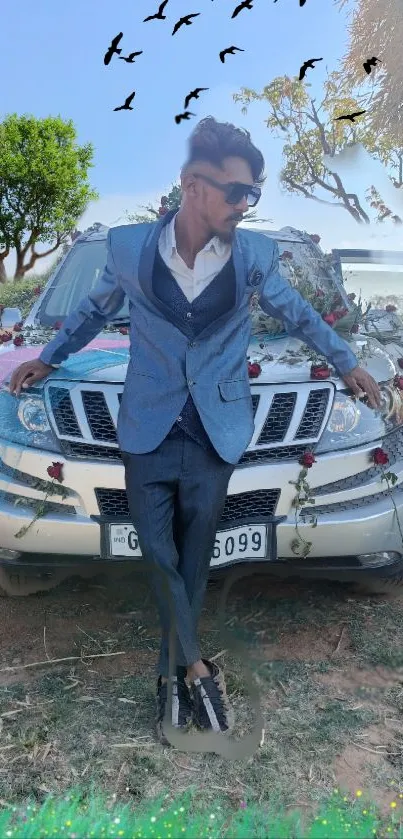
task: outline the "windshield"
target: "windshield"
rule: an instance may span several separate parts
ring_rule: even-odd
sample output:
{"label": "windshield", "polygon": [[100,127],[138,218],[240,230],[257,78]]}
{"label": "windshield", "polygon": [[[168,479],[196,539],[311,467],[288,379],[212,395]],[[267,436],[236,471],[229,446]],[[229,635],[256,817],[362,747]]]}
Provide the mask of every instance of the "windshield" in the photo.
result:
{"label": "windshield", "polygon": [[[52,326],[56,321],[63,320],[78,307],[80,302],[96,285],[106,265],[107,253],[106,239],[77,243],[72,247],[64,262],[56,272],[42,300],[37,316],[40,323],[45,326]],[[329,271],[329,267],[323,254],[319,253],[304,242],[283,240],[279,237],[278,242],[280,258],[279,267],[280,273],[320,310],[320,304],[323,298],[316,297],[313,291],[315,285],[329,292],[337,290],[337,286]],[[113,322],[129,321],[129,302],[126,297],[121,309],[113,318]],[[259,305],[253,304],[253,317],[264,314]]]}
{"label": "windshield", "polygon": [[[95,241],[78,243],[72,248],[64,262],[53,278],[52,282],[47,290],[38,313],[38,319],[42,325],[53,325],[55,321],[63,320],[76,309],[81,300],[94,288],[106,265],[107,253],[106,239]],[[126,298],[120,311],[115,316],[114,320],[129,320],[129,305]]]}

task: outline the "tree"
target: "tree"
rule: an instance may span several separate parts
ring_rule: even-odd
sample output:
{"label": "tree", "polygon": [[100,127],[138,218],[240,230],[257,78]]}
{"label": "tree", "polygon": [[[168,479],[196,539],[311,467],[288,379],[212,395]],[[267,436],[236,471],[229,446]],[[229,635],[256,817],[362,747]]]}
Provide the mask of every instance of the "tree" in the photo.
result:
{"label": "tree", "polygon": [[[310,97],[307,89],[310,85],[286,76],[276,78],[259,93],[243,87],[240,93],[233,94],[234,101],[242,103],[242,113],[246,114],[250,104],[255,101],[263,101],[268,104],[269,114],[266,124],[284,138],[283,156],[285,162],[280,174],[280,182],[286,191],[298,194],[322,204],[344,208],[357,223],[370,223],[371,219],[356,193],[348,192],[338,175],[327,170],[323,162],[323,154],[333,155],[342,150],[347,143],[360,143],[392,170],[397,164],[397,151],[390,137],[385,134],[381,137],[374,132],[363,117],[356,123],[336,122],[337,117],[360,109],[356,98],[349,94],[339,74],[334,72],[329,74],[324,84],[324,95],[320,104]],[[370,196],[374,202],[381,199],[376,192]]]}
{"label": "tree", "polygon": [[[182,195],[180,184],[177,183],[172,186],[170,191],[167,196],[162,196],[160,200],[160,208],[157,210],[151,206],[147,207],[143,205],[143,209],[147,210],[147,215],[135,214],[130,214],[126,213],[128,221],[132,223],[138,223],[154,221],[167,212],[174,209],[178,209],[181,203]],[[270,219],[256,219],[256,211],[251,211],[242,220],[249,223],[251,222],[260,223],[267,222],[271,223]]]}
{"label": "tree", "polygon": [[[76,143],[76,131],[71,121],[64,122],[60,117],[40,119],[12,114],[0,124],[0,282],[6,282],[4,261],[14,247],[16,254],[15,280],[22,278],[35,264],[37,260],[49,255],[65,244],[87,206],[89,201],[99,197],[87,182],[87,170],[92,166],[93,148],[90,143],[79,147]],[[35,248],[38,243],[48,243],[52,246],[43,253],[37,253]]]}
{"label": "tree", "polygon": [[[350,14],[348,26],[349,39],[347,51],[342,61],[341,69],[345,82],[351,88],[362,84],[363,78],[367,79],[372,88],[371,107],[368,117],[368,123],[374,132],[388,133],[398,147],[402,145],[403,131],[403,64],[401,60],[403,37],[403,21],[402,0],[358,0]],[[373,56],[378,57],[382,62],[371,70],[371,74],[367,77],[363,68],[363,60]],[[335,0],[337,6],[341,9],[348,5],[348,0]]]}

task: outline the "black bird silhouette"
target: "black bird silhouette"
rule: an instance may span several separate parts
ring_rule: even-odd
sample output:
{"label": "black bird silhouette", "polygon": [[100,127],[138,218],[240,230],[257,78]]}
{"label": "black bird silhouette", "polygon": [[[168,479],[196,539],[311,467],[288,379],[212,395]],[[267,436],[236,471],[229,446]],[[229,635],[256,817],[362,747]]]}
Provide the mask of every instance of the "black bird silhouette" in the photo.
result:
{"label": "black bird silhouette", "polygon": [[184,109],[186,110],[188,106],[191,99],[193,98],[198,99],[199,95],[200,92],[208,90],[208,88],[197,88],[193,90],[186,96],[184,104]]}
{"label": "black bird silhouette", "polygon": [[223,64],[225,61],[225,55],[228,54],[234,54],[234,50],[241,51],[246,51],[244,50],[235,46],[230,46],[232,47],[223,50],[219,52],[220,59]]}
{"label": "black bird silhouette", "polygon": [[379,58],[373,57],[371,58],[366,60],[363,64],[363,66],[367,74],[371,74],[371,67],[375,67],[378,62],[381,63]]}
{"label": "black bird silhouette", "polygon": [[306,0],[299,0],[300,4],[300,7],[303,7],[305,4]]}
{"label": "black bird silhouette", "polygon": [[231,17],[231,18],[235,18],[243,9],[251,9],[253,8],[252,4],[253,0],[243,0],[235,9]]}
{"label": "black bird silhouette", "polygon": [[314,69],[314,62],[315,62],[323,60],[323,58],[312,58],[312,59],[305,61],[301,67],[299,73],[299,80],[301,81],[305,76],[306,72],[308,68]]}
{"label": "black bird silhouette", "polygon": [[200,13],[192,13],[183,17],[176,23],[172,32],[173,36],[179,29],[182,25],[191,25],[192,21],[190,19],[192,18],[200,15]]}
{"label": "black bird silhouette", "polygon": [[117,46],[123,36],[123,32],[120,32],[111,42],[111,44],[104,56],[104,64],[108,66],[114,53],[119,54],[122,52],[122,49],[117,49]]}
{"label": "black bird silhouette", "polygon": [[164,8],[165,8],[168,2],[168,0],[164,0],[160,5],[157,13],[153,15],[146,17],[143,22],[145,22],[149,21],[153,19],[162,19],[160,20],[166,19],[166,15],[163,15]]}
{"label": "black bird silhouette", "polygon": [[114,108],[114,111],[117,111],[125,109],[129,110],[133,110],[132,106],[131,108],[131,103],[135,95],[136,95],[134,90],[132,94],[127,97],[125,101],[124,105]]}
{"label": "black bird silhouette", "polygon": [[336,121],[345,120],[350,120],[351,122],[355,122],[355,117],[357,117],[365,113],[366,113],[366,109],[361,111],[355,112],[349,115],[343,115],[337,118],[335,118]]}
{"label": "black bird silhouette", "polygon": [[190,116],[194,116],[196,115],[188,111],[185,111],[184,113],[176,115],[175,117],[175,121],[177,125],[178,124],[184,119],[188,120]]}
{"label": "black bird silhouette", "polygon": [[134,52],[130,54],[126,57],[122,56],[119,57],[119,60],[123,60],[127,62],[128,63],[134,63],[135,57],[140,55],[144,52],[142,51],[137,51],[139,52]]}

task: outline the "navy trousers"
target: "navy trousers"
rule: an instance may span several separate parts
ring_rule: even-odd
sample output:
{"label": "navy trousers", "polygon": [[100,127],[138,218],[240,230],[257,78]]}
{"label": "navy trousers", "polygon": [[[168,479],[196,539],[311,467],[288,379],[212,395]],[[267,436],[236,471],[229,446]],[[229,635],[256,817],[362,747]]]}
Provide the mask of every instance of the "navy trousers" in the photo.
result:
{"label": "navy trousers", "polygon": [[[157,673],[169,678],[169,642],[171,623],[171,608],[174,609],[176,628],[174,674],[178,665],[189,666],[202,657],[197,638],[197,628],[208,581],[210,564],[217,530],[225,505],[229,480],[236,466],[223,460],[213,449],[207,450],[175,426],[162,443],[151,453],[137,454],[122,451],[127,495],[131,519],[136,530],[143,559],[152,565],[151,580],[159,612],[162,634]],[[170,603],[166,585],[172,596]]]}

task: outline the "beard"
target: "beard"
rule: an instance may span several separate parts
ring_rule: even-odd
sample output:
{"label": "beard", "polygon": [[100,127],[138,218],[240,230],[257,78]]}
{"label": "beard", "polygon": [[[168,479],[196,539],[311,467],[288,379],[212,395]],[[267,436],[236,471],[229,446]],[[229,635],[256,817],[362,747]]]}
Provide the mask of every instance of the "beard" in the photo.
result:
{"label": "beard", "polygon": [[213,235],[217,236],[220,241],[225,244],[230,244],[233,242],[236,231],[237,226],[243,219],[242,217],[238,217],[233,219],[230,218],[229,221],[234,223],[226,230],[220,230],[214,231]]}

